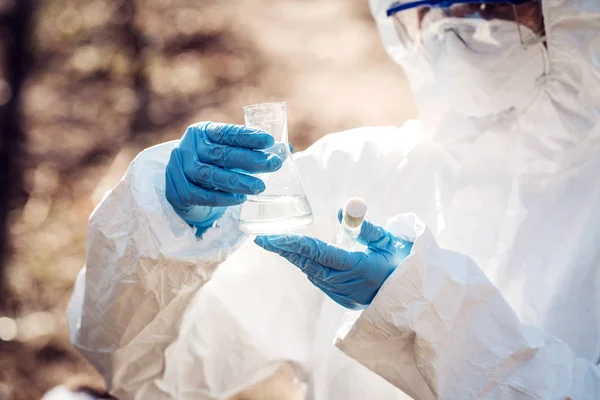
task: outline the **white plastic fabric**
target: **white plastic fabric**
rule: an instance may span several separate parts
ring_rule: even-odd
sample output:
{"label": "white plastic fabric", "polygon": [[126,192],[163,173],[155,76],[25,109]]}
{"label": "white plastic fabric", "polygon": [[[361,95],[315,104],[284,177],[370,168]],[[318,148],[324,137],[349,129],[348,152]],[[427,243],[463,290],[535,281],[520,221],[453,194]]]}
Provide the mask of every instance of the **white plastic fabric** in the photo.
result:
{"label": "white plastic fabric", "polygon": [[530,104],[490,118],[469,118],[440,100],[437,87],[422,58],[405,56],[380,16],[389,1],[371,1],[388,52],[402,64],[410,80],[421,115],[421,122],[409,122],[401,128],[363,128],[325,137],[295,158],[317,222],[307,233],[332,242],[338,229],[337,211],[349,197],[360,196],[370,205],[367,218],[415,241],[411,256],[390,276],[374,300],[348,331],[344,331],[332,345],[346,313],[307,281],[301,272],[278,256],[262,251],[237,230],[233,208],[199,241],[191,228],[178,218],[164,198],[164,170],[173,143],[152,147],[139,155],[120,184],[107,195],[91,217],[87,263],[78,279],[68,315],[74,344],[104,375],[113,394],[121,399],[156,399],[201,400],[227,397],[272,374],[282,362],[292,363],[311,400],[406,399],[519,399],[600,398],[600,214],[600,130],[598,126],[600,74],[595,63],[600,57],[600,5],[594,0],[545,0],[548,67]]}
{"label": "white plastic fabric", "polygon": [[93,396],[83,392],[76,392],[71,390],[65,386],[60,385],[53,388],[44,394],[41,400],[96,400]]}

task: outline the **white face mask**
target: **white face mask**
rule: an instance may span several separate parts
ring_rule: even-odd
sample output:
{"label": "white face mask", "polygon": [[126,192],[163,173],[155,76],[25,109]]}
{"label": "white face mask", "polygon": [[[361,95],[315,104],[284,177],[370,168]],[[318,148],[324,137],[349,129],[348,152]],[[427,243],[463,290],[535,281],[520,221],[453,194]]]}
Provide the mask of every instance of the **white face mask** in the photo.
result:
{"label": "white face mask", "polygon": [[[497,20],[489,21],[474,19],[459,19],[449,18],[432,25],[422,33],[422,48],[430,61],[440,98],[450,108],[463,115],[474,117],[487,117],[511,110],[521,111],[531,104],[541,87],[540,82],[546,71],[546,51],[542,43],[522,45],[517,24],[510,21]],[[528,28],[520,26],[522,34]]]}

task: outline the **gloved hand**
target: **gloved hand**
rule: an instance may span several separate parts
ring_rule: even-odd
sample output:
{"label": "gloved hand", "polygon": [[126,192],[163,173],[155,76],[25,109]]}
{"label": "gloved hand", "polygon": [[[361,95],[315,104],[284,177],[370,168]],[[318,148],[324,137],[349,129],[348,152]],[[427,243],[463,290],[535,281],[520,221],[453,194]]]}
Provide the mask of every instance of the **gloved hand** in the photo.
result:
{"label": "gloved hand", "polygon": [[255,239],[255,243],[267,250],[279,254],[301,269],[307,276],[309,280],[340,305],[350,309],[360,309],[369,305],[386,279],[409,254],[412,247],[411,243],[397,237],[384,229],[364,220],[358,238],[359,242],[367,246],[366,252],[349,252],[317,239],[302,235],[294,234],[260,236]]}
{"label": "gloved hand", "polygon": [[166,198],[176,211],[188,224],[197,227],[196,236],[201,236],[225,211],[228,206],[242,204],[248,194],[258,194],[265,190],[265,184],[258,178],[245,173],[264,173],[273,172],[281,168],[283,161],[276,155],[260,150],[271,147],[274,143],[273,137],[265,132],[236,125],[211,122],[202,122],[191,126],[187,129],[178,145],[172,152],[166,170]]}

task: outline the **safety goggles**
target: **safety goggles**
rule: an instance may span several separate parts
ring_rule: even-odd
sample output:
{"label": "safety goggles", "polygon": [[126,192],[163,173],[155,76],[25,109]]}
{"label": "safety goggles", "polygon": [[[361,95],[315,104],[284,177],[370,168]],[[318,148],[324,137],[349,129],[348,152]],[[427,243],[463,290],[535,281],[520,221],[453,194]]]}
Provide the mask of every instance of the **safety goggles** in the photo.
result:
{"label": "safety goggles", "polygon": [[388,17],[393,18],[395,27],[400,39],[404,42],[415,42],[419,40],[420,34],[433,24],[448,18],[491,20],[502,20],[515,22],[521,39],[521,43],[526,44],[538,42],[544,38],[544,25],[541,0],[490,0],[483,2],[479,0],[432,0],[404,1],[400,0],[393,3],[386,11]]}

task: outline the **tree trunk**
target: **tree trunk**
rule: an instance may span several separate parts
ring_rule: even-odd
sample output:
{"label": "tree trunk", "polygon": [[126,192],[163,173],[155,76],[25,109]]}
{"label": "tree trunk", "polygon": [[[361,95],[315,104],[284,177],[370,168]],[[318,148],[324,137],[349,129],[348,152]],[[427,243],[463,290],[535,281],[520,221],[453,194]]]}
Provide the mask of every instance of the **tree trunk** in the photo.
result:
{"label": "tree trunk", "polygon": [[0,191],[0,310],[5,310],[9,305],[9,297],[6,271],[10,253],[10,211],[16,207],[23,205],[27,197],[24,191],[22,181],[24,160],[25,154],[25,134],[23,130],[22,115],[20,106],[22,89],[27,74],[27,70],[31,63],[29,47],[30,27],[34,6],[33,0],[12,0],[4,3],[4,7],[0,7]]}

